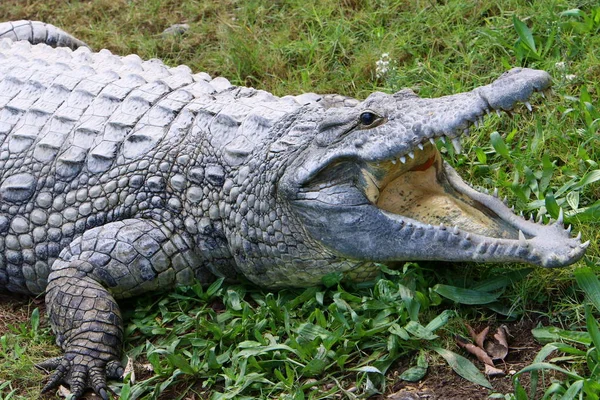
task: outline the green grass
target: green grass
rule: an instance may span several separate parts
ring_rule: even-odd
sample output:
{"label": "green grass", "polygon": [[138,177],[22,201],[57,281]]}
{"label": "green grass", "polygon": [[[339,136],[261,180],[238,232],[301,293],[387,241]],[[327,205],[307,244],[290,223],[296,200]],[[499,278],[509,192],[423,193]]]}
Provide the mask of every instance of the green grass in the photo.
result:
{"label": "green grass", "polygon": [[[511,66],[525,66],[547,70],[554,78],[554,97],[533,100],[534,113],[522,109],[511,118],[492,116],[464,142],[465,153],[456,156],[451,147],[442,150],[464,178],[478,186],[498,190],[520,211],[545,218],[556,217],[560,206],[565,210],[567,221],[592,242],[585,259],[593,276],[599,271],[600,173],[600,103],[600,11],[595,2],[541,1],[472,1],[292,1],[129,1],[101,0],[60,2],[4,0],[0,9],[0,20],[33,19],[48,21],[74,34],[95,49],[108,48],[116,54],[136,53],[144,58],[159,57],[171,65],[186,64],[196,71],[225,76],[238,85],[249,85],[281,95],[305,92],[338,93],[361,98],[376,90],[390,92],[408,86],[424,97],[462,92],[489,82]],[[543,316],[547,322],[568,332],[595,332],[590,315],[599,315],[584,307],[585,299],[572,274],[580,265],[559,270],[536,269],[520,279],[510,279],[521,266],[457,265],[434,263],[406,264],[401,275],[389,270],[377,281],[358,286],[337,284],[328,287],[270,293],[249,285],[180,288],[176,292],[123,303],[127,324],[126,354],[138,363],[137,384],[113,386],[124,398],[184,398],[198,392],[199,398],[277,398],[282,399],[359,398],[388,389],[396,378],[391,373],[398,360],[412,360],[404,378],[419,379],[430,366],[459,352],[451,336],[465,331],[463,322],[474,324],[504,315],[533,319]],[[0,336],[0,399],[34,399],[44,377],[31,364],[57,352],[47,328],[19,326]],[[598,380],[597,342],[591,341],[584,352],[560,367],[572,370],[574,375],[563,375],[548,398],[574,393],[581,382]],[[447,298],[465,298],[460,290],[493,281],[502,283],[493,290],[481,290],[474,295],[476,305],[461,306]],[[190,23],[190,30],[183,36],[161,38],[161,32],[173,23]],[[529,388],[516,387],[500,394],[506,398],[526,399]],[[387,73],[376,70],[383,53],[389,53]],[[480,379],[462,362],[463,374]]]}

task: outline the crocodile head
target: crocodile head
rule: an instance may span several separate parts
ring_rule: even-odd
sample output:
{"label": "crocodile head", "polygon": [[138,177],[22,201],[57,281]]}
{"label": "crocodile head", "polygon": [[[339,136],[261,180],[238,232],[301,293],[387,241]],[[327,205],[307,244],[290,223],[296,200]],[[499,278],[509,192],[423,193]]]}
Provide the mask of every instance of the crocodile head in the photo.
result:
{"label": "crocodile head", "polygon": [[570,236],[570,230],[563,227],[561,215],[556,222],[546,225],[526,220],[515,214],[496,196],[480,192],[470,187],[442,157],[435,144],[435,140],[450,141],[459,151],[461,137],[487,113],[493,110],[510,111],[518,101],[531,108],[527,101],[533,92],[547,90],[552,80],[545,71],[516,68],[507,72],[491,84],[477,88],[469,92],[432,99],[421,98],[408,89],[391,95],[376,92],[354,107],[331,108],[324,113],[313,140],[287,170],[280,182],[280,194],[285,197],[309,234],[327,250],[343,258],[362,261],[381,262],[412,260],[436,260],[492,262],[523,262],[548,267],[569,265],[582,257],[588,244]]}

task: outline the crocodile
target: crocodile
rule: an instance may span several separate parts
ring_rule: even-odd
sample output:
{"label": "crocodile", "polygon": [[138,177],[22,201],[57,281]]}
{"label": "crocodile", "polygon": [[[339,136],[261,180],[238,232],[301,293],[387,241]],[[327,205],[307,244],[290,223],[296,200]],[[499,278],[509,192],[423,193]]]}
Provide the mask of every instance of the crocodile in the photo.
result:
{"label": "crocodile", "polygon": [[187,66],[169,67],[157,60],[142,61],[137,55],[117,56],[106,50],[94,52],[72,36],[52,26],[36,22],[0,23],[0,290],[37,295],[44,293],[50,324],[64,355],[41,363],[39,367],[53,371],[43,392],[66,382],[77,399],[88,388],[107,399],[107,379],[120,378],[123,324],[116,300],[199,281],[207,285],[219,276],[234,281],[242,276],[257,285],[272,288],[319,285],[325,275],[335,273],[347,280],[364,281],[376,276],[379,264],[408,260],[499,262],[521,262],[547,267],[565,266],[581,259],[588,244],[563,227],[563,216],[547,224],[517,216],[496,194],[475,190],[443,159],[437,145],[448,140],[460,152],[461,140],[491,110],[510,112],[520,102],[531,111],[530,95],[550,89],[551,77],[544,71],[513,67],[491,83],[466,92],[435,98],[422,98],[407,88],[391,95],[377,92],[360,101],[341,96],[308,94],[278,97],[262,90],[232,85],[226,78],[192,72]]}

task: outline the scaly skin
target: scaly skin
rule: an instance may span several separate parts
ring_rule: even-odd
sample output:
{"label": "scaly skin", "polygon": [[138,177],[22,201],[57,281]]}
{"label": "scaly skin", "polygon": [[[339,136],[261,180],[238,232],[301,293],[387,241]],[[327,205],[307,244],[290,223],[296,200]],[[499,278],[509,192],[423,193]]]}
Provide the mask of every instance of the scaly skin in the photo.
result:
{"label": "scaly skin", "polygon": [[[369,279],[376,271],[376,263],[402,260],[515,261],[547,266],[567,265],[581,258],[586,248],[558,223],[546,226],[522,220],[497,199],[469,188],[440,156],[432,141],[448,137],[458,148],[460,134],[489,110],[511,110],[516,102],[525,102],[533,92],[549,89],[550,77],[543,71],[514,68],[489,85],[465,93],[433,99],[422,99],[406,89],[393,95],[374,93],[362,102],[340,96],[308,94],[279,98],[260,90],[232,86],[226,79],[191,73],[186,67],[168,68],[156,60],[143,62],[138,56],[117,57],[104,50],[95,54],[61,30],[61,41],[43,32],[57,32],[53,26],[22,21],[0,26],[0,290],[36,294],[45,292],[49,318],[64,356],[42,363],[42,368],[55,369],[44,391],[66,382],[77,399],[88,387],[106,399],[106,379],[121,376],[122,321],[116,299],[199,281],[206,284],[219,275],[234,281],[240,273],[258,285],[269,287],[318,285],[325,274],[339,271],[349,279]],[[76,50],[12,41],[21,39],[73,46]]]}

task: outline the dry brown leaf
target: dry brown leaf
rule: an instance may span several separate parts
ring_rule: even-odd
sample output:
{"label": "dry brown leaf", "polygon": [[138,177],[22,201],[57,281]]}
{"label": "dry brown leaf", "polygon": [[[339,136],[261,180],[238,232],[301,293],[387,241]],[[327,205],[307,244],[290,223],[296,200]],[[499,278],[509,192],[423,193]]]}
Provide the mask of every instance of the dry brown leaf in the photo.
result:
{"label": "dry brown leaf", "polygon": [[469,334],[474,341],[477,335],[477,333],[475,331],[469,324],[465,323],[465,325],[468,330]]}
{"label": "dry brown leaf", "polygon": [[400,391],[391,394],[386,397],[387,400],[416,400],[420,399],[420,397],[416,392],[408,390],[405,388],[406,389],[401,389]]}
{"label": "dry brown leaf", "polygon": [[485,349],[489,356],[494,360],[504,360],[508,353],[507,332],[507,328],[503,325],[498,328],[496,333],[494,335],[494,341],[489,341],[486,345]]}
{"label": "dry brown leaf", "polygon": [[494,365],[492,360],[486,352],[481,348],[471,343],[467,343],[462,341],[460,337],[456,337],[456,341],[459,346],[462,347],[470,353],[474,355],[482,362],[487,365],[493,366]]}
{"label": "dry brown leaf", "polygon": [[508,353],[508,349],[503,345],[499,343],[492,341],[488,341],[485,350],[488,355],[494,360],[504,360],[504,359]]}
{"label": "dry brown leaf", "polygon": [[62,385],[60,385],[57,392],[58,396],[67,398],[71,393],[70,390],[65,387]]}
{"label": "dry brown leaf", "polygon": [[510,333],[507,326],[505,325],[501,325],[494,336],[498,341],[501,344],[508,348],[508,344],[507,337]]}
{"label": "dry brown leaf", "polygon": [[488,326],[478,333],[468,324],[465,324],[468,330],[470,335],[474,341],[477,345],[479,347],[482,349],[484,348],[484,343],[485,341],[490,328]]}
{"label": "dry brown leaf", "polygon": [[504,376],[507,374],[502,370],[487,364],[485,366],[485,374],[488,376]]}

